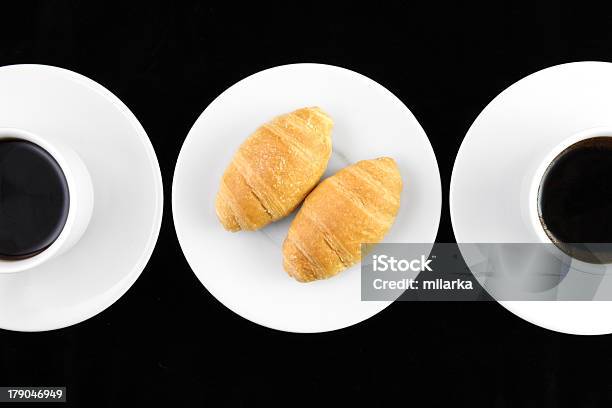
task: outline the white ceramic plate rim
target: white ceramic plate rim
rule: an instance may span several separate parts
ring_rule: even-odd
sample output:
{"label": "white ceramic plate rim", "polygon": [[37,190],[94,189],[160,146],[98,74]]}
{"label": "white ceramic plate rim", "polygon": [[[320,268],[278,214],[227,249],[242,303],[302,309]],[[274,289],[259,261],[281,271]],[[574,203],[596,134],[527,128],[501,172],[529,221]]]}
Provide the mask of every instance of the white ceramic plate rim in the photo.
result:
{"label": "white ceramic plate rim", "polygon": [[0,327],[7,330],[27,332],[46,331],[64,328],[80,323],[100,313],[109,307],[125,294],[138,278],[146,266],[153,252],[160,232],[163,214],[163,186],[160,168],[154,149],[143,127],[126,105],[116,96],[100,84],[78,73],[62,68],[52,66],[35,64],[17,64],[0,67],[0,72],[9,69],[20,69],[20,67],[30,67],[43,71],[51,71],[58,72],[100,95],[116,107],[121,114],[128,120],[141,141],[152,169],[158,171],[153,171],[156,200],[154,204],[155,210],[155,216],[152,222],[152,227],[145,248],[129,273],[125,275],[123,279],[119,281],[108,291],[80,304],[79,312],[70,316],[58,316],[56,321],[39,322],[35,325],[30,322],[23,324],[7,324],[0,322]]}
{"label": "white ceramic plate rim", "polygon": [[224,94],[234,88],[241,86],[245,83],[261,75],[265,75],[272,71],[295,67],[311,67],[343,71],[362,81],[366,81],[371,85],[376,87],[394,100],[410,118],[414,120],[420,127],[425,138],[429,144],[436,169],[438,178],[438,192],[439,200],[434,232],[431,242],[433,243],[438,232],[442,206],[442,194],[438,163],[432,146],[424,130],[407,106],[396,96],[386,88],[375,81],[357,72],[337,66],[315,63],[298,63],[282,65],[266,69],[245,77],[228,88],[213,100],[199,116],[190,130],[184,142],[176,164],[173,178],[172,201],[172,211],[175,230],[183,253],[190,267],[202,285],[218,302],[238,316],[264,327],[275,330],[296,333],[319,333],[335,331],[354,326],[372,318],[380,313],[393,303],[389,301],[376,302],[379,306],[374,314],[361,317],[358,320],[346,323],[338,327],[312,330],[308,329],[299,329],[276,326],[256,315],[242,309],[238,312],[233,305],[228,305],[219,291],[205,285],[196,272],[197,268],[186,250],[182,236],[181,229],[176,220],[176,207],[177,197],[174,187],[177,177],[178,170],[182,165],[184,158],[183,149],[193,135],[193,131],[206,116],[211,109],[218,104]]}
{"label": "white ceramic plate rim", "polygon": [[[573,311],[573,305],[582,304],[582,306],[593,307],[608,303],[601,301],[496,301],[515,316],[536,326],[555,332],[577,335],[601,335],[610,333],[612,330],[587,328],[577,324],[573,329],[567,326],[559,327],[542,320],[544,314],[561,314],[562,311],[568,314]],[[458,224],[456,211],[455,198],[458,193],[457,184],[456,164],[466,153],[465,141],[492,107],[521,84],[525,80],[532,77],[582,65],[589,66],[612,65],[608,62],[594,61],[581,61],[561,64],[545,68],[529,74],[507,87],[487,104],[485,108],[480,112],[466,133],[456,156],[451,177],[449,196],[449,205],[451,221],[457,242],[467,242],[460,239],[456,229]],[[567,136],[559,135],[559,144],[565,140]],[[536,313],[525,312],[530,308],[539,311]],[[599,128],[602,124],[595,124]],[[588,127],[581,130],[586,131]]]}

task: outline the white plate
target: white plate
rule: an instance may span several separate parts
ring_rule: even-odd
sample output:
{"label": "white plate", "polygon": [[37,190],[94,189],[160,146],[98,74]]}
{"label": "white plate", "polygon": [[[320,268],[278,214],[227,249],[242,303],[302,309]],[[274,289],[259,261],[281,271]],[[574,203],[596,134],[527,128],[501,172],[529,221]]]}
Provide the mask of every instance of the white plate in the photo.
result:
{"label": "white plate", "polygon": [[143,270],[154,248],[160,228],[163,208],[163,195],[160,169],[152,146],[143,128],[126,106],[115,96],[96,82],[68,70],[43,65],[16,65],[0,68],[0,126],[21,128],[35,133],[52,141],[59,141],[73,149],[81,158],[87,167],[92,178],[95,200],[92,218],[85,233],[78,243],[67,252],[35,268],[22,272],[0,275],[0,328],[23,331],[38,331],[56,329],[80,322],[97,314],[112,304],[127,291]]}
{"label": "white plate", "polygon": [[[539,241],[525,216],[526,192],[537,167],[548,152],[576,132],[595,127],[612,125],[612,64],[600,62],[580,62],[556,66],[535,73],[515,83],[494,99],[482,112],[469,130],[458,153],[452,175],[450,195],[450,210],[456,241],[462,243],[527,243]],[[527,301],[499,302],[513,313],[532,323],[555,331],[577,334],[603,334],[612,332],[612,302],[598,301],[551,301],[545,302]]]}
{"label": "white plate", "polygon": [[333,153],[326,177],[353,161],[391,155],[397,161],[405,183],[400,211],[395,223],[386,238],[386,242],[434,242],[438,228],[441,206],[441,187],[438,167],[432,148],[423,130],[406,106],[382,86],[357,73],[333,66],[314,64],[298,64],[272,68],[253,75],[237,83],[214,100],[198,119],[185,140],[175,170],[172,197],[174,223],[182,249],[192,269],[210,293],[231,310],[243,317],[261,325],[276,329],[295,332],[320,332],[338,329],[358,323],[376,314],[388,306],[390,302],[360,302],[360,273],[358,265],[329,280],[303,284],[294,281],[283,271],[281,245],[293,216],[273,224],[261,231],[230,233],[223,229],[215,216],[214,201],[221,176],[236,149],[259,125],[278,115],[301,107],[318,105],[331,115],[335,122],[333,134]]}

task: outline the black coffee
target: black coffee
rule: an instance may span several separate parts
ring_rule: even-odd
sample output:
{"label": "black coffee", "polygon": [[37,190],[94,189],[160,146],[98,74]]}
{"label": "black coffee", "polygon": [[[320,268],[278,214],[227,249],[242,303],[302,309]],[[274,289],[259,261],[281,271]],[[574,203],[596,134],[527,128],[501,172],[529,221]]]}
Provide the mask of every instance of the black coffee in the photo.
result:
{"label": "black coffee", "polygon": [[67,218],[69,205],[69,192],[65,176],[55,159],[45,150],[30,142],[14,139],[1,139],[0,144],[0,259],[21,259],[36,255],[51,245],[61,233]]}
{"label": "black coffee", "polygon": [[612,137],[596,137],[581,141],[569,147],[559,154],[548,167],[543,177],[539,190],[538,201],[540,220],[548,236],[559,248],[572,257],[591,263],[612,263]]}

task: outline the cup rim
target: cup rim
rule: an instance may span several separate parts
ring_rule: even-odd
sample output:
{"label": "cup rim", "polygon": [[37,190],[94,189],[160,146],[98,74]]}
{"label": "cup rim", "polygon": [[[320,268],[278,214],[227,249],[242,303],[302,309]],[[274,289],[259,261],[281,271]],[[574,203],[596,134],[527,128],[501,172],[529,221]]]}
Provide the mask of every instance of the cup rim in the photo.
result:
{"label": "cup rim", "polygon": [[0,274],[7,273],[14,273],[27,270],[42,264],[55,256],[67,240],[74,226],[76,214],[74,204],[72,198],[72,192],[75,191],[75,180],[65,158],[57,148],[55,143],[50,143],[38,135],[30,131],[21,128],[7,127],[0,127],[0,140],[6,138],[11,138],[24,140],[37,145],[42,148],[50,154],[58,164],[65,176],[68,188],[68,193],[70,198],[67,217],[61,232],[51,245],[44,249],[40,252],[28,258],[13,260],[4,260],[0,259]]}
{"label": "cup rim", "polygon": [[562,255],[569,256],[572,263],[581,270],[591,272],[605,267],[612,266],[612,262],[599,264],[589,263],[570,256],[557,247],[557,244],[552,241],[545,231],[540,219],[538,197],[542,180],[548,168],[555,158],[565,150],[575,144],[581,141],[597,137],[612,137],[612,126],[598,126],[576,132],[554,147],[544,156],[533,175],[528,196],[529,202],[528,209],[531,226],[537,237],[541,243],[550,244]]}

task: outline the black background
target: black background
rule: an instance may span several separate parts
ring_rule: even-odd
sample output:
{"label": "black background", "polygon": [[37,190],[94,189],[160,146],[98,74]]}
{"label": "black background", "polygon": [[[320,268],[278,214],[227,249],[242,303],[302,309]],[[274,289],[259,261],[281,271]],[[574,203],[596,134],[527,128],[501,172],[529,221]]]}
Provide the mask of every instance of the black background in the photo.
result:
{"label": "black background", "polygon": [[454,303],[400,302],[360,325],[330,333],[311,335],[288,334],[260,327],[235,315],[209,295],[190,270],[177,244],[170,207],[172,173],[183,139],[200,113],[217,95],[242,78],[268,67],[295,62],[318,62],[342,66],[360,72],[388,88],[410,108],[427,132],[438,158],[443,184],[444,204],[438,242],[454,241],[446,200],[454,158],[468,127],[490,100],[510,84],[535,71],[559,63],[582,60],[612,61],[612,13],[591,7],[564,6],[554,2],[520,5],[513,2],[490,2],[484,5],[430,3],[426,6],[394,6],[375,1],[363,7],[348,3],[334,7],[324,2],[299,2],[284,6],[246,5],[241,2],[199,3],[179,2],[127,4],[45,1],[8,7],[5,1],[0,7],[0,65],[23,63],[49,64],[70,69],[92,78],[117,95],[139,118],[156,148],[165,184],[165,212],[161,234],[151,261],[137,282],[118,302],[94,318],[70,328],[34,334],[0,331],[0,385],[67,385],[70,404],[82,406],[120,406],[133,400],[169,405],[239,406],[276,401],[288,406],[306,403],[321,405],[356,402],[370,406],[409,405],[444,406],[466,404],[491,407],[608,406],[612,401],[612,376],[604,370],[612,364],[610,336],[582,337],[552,333],[519,319],[494,302]]}

